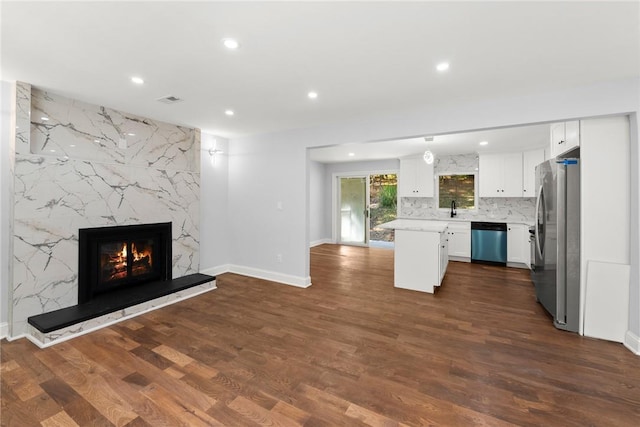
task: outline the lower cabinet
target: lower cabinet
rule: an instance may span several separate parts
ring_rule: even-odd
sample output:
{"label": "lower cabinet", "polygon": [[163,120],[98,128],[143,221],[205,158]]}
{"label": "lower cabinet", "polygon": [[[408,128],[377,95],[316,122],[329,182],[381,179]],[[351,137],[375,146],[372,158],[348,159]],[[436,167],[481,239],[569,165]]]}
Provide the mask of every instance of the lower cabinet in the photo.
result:
{"label": "lower cabinet", "polygon": [[453,260],[470,262],[471,252],[471,222],[450,222],[448,226],[448,257]]}
{"label": "lower cabinet", "polygon": [[530,262],[530,247],[528,226],[524,224],[507,224],[507,262],[515,264],[520,267],[527,267]]}
{"label": "lower cabinet", "polygon": [[432,293],[436,287],[440,286],[446,270],[448,261],[447,246],[447,234],[446,229],[442,232],[430,232],[395,229],[394,283],[394,287]]}
{"label": "lower cabinet", "polygon": [[440,241],[439,256],[440,260],[439,265],[439,284],[441,284],[447,269],[449,259],[448,252],[448,245],[449,243],[448,234],[446,231],[440,234]]}

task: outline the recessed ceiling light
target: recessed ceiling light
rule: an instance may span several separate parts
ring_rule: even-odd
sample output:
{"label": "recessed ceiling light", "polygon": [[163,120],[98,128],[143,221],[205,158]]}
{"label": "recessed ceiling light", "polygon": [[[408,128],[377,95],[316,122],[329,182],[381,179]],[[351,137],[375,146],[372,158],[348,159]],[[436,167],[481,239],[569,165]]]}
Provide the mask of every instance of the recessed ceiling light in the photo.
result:
{"label": "recessed ceiling light", "polygon": [[94,139],[94,142],[98,143],[101,142],[99,139]]}
{"label": "recessed ceiling light", "polygon": [[441,72],[448,70],[450,65],[449,64],[448,62],[441,62],[443,63],[439,63],[436,67],[437,70]]}
{"label": "recessed ceiling light", "polygon": [[478,145],[484,146],[488,145],[488,141],[482,141],[478,143],[480,144]]}
{"label": "recessed ceiling light", "polygon": [[134,136],[137,134],[133,133],[127,133],[128,136]]}
{"label": "recessed ceiling light", "polygon": [[41,120],[46,121],[50,120],[49,119],[48,117],[43,117],[45,116],[41,117]]}
{"label": "recessed ceiling light", "polygon": [[51,149],[49,150],[51,153],[55,153],[57,151],[55,149]]}
{"label": "recessed ceiling light", "polygon": [[144,80],[140,77],[136,76],[132,76],[134,77],[131,77],[131,81],[136,84],[140,85],[144,84]]}
{"label": "recessed ceiling light", "polygon": [[313,99],[317,99],[318,97],[318,93],[313,91],[309,92],[307,96],[309,97],[307,98]]}
{"label": "recessed ceiling light", "polygon": [[232,38],[226,38],[222,40],[223,44],[227,49],[234,50],[238,48],[239,46],[239,42],[236,40]]}
{"label": "recessed ceiling light", "polygon": [[70,143],[69,147],[73,148],[77,146],[75,144],[71,144]]}
{"label": "recessed ceiling light", "polygon": [[228,110],[225,111],[225,114],[228,116],[234,116],[234,114],[235,114],[233,110],[228,109]]}
{"label": "recessed ceiling light", "polygon": [[354,154],[356,153],[350,152],[349,151],[348,156],[352,157],[356,155]]}

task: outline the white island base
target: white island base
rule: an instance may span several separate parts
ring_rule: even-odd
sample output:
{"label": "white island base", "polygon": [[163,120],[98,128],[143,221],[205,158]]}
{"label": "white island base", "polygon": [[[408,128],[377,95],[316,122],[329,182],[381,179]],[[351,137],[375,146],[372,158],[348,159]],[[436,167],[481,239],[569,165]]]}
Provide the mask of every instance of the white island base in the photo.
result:
{"label": "white island base", "polygon": [[447,223],[433,221],[413,220],[406,220],[402,219],[383,224],[384,228],[390,228],[395,230],[394,279],[394,287],[430,293],[434,293],[435,288],[441,285],[448,263]]}

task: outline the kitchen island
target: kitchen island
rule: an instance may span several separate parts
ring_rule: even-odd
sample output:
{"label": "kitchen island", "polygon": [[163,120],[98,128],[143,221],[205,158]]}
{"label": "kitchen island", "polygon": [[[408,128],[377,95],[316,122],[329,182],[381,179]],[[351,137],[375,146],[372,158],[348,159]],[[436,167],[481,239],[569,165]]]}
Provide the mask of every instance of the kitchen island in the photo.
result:
{"label": "kitchen island", "polygon": [[434,293],[435,288],[441,285],[448,263],[448,247],[447,234],[448,222],[438,221],[406,219],[399,219],[380,225],[380,227],[395,230],[394,279],[394,287],[430,293]]}

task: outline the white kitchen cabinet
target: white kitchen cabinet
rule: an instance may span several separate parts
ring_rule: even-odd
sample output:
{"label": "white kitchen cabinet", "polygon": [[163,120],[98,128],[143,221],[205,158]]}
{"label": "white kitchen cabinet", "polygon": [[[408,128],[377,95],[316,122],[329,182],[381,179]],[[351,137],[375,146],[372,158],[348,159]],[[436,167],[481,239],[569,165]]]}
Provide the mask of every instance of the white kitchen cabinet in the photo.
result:
{"label": "white kitchen cabinet", "polygon": [[579,146],[580,140],[580,136],[579,121],[569,121],[565,122],[555,123],[550,126],[550,144],[551,158],[554,158],[570,150]]}
{"label": "white kitchen cabinet", "polygon": [[543,149],[534,150],[523,152],[523,182],[522,197],[537,197],[535,185],[535,167],[545,161],[545,150]]}
{"label": "white kitchen cabinet", "polygon": [[448,255],[451,260],[464,261],[469,262],[471,255],[471,222],[450,222],[448,226]]}
{"label": "white kitchen cabinet", "polygon": [[507,263],[521,264],[524,268],[529,262],[530,258],[530,247],[528,226],[524,224],[507,224]]}
{"label": "white kitchen cabinet", "polygon": [[434,293],[435,288],[441,285],[448,263],[446,225],[441,232],[418,231],[395,228],[394,280],[394,287],[408,289],[430,293]]}
{"label": "white kitchen cabinet", "polygon": [[447,232],[442,232],[444,233],[440,233],[440,237],[439,260],[440,258],[439,267],[439,281],[438,286],[441,284],[447,269],[449,259],[448,254],[448,245],[449,241],[448,237]]}
{"label": "white kitchen cabinet", "polygon": [[521,152],[516,153],[486,154],[479,156],[479,197],[522,197],[523,181],[523,157]]}
{"label": "white kitchen cabinet", "polygon": [[400,160],[400,173],[398,177],[398,195],[401,197],[434,197],[434,171],[433,164],[427,164],[421,156],[417,158],[406,158]]}

